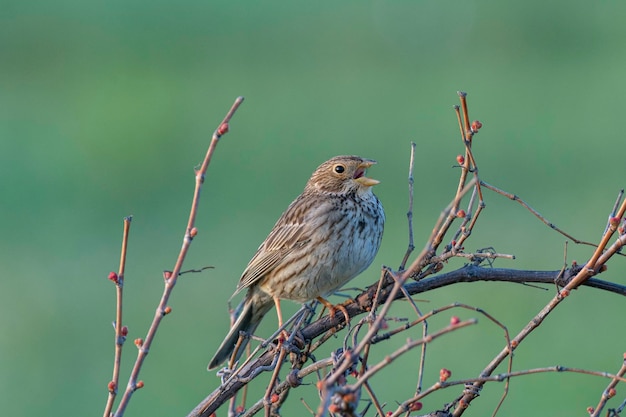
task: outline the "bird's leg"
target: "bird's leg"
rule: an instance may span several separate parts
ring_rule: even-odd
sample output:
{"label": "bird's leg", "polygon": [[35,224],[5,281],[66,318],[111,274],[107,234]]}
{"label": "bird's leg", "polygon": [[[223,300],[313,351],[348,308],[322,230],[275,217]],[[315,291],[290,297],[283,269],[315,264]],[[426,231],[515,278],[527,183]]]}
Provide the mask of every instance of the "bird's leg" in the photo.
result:
{"label": "bird's leg", "polygon": [[347,310],[342,304],[334,305],[322,297],[320,296],[321,297],[317,297],[317,300],[325,306],[329,311],[329,315],[333,318],[334,318],[336,310],[340,310],[343,314],[344,315],[346,324],[350,324],[350,317]]}
{"label": "bird's leg", "polygon": [[[279,329],[283,327],[282,310],[281,312],[280,300],[279,298],[274,296],[273,298],[274,304],[275,304],[278,318],[278,323]],[[282,337],[286,340],[288,339],[289,335],[289,334],[284,328],[281,333]]]}
{"label": "bird's leg", "polygon": [[280,304],[280,299],[277,297],[273,297],[273,300],[275,304],[278,318],[278,323],[279,327],[282,327],[283,323],[282,318],[282,314]]}

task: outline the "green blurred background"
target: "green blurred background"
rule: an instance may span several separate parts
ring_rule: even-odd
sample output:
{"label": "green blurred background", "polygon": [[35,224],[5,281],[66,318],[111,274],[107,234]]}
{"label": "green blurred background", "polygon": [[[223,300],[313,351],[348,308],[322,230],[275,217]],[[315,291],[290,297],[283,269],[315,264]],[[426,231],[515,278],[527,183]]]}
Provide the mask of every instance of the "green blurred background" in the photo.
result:
{"label": "green blurred background", "polygon": [[[561,227],[580,239],[597,241],[619,188],[624,187],[623,111],[626,65],[626,4],[619,2],[569,2],[429,1],[255,2],[225,1],[0,1],[0,146],[3,289],[0,293],[0,401],[4,415],[102,415],[113,358],[114,287],[105,277],[118,267],[123,216],[133,215],[123,310],[130,340],[144,336],[163,288],[161,270],[172,268],[181,244],[194,185],[193,167],[201,161],[213,130],[238,94],[247,97],[209,168],[197,224],[200,231],[184,267],[215,266],[214,270],[181,279],[170,302],[174,313],[165,319],[141,376],[147,386],[135,395],[126,415],[185,415],[219,380],[204,368],[228,327],[226,303],[245,265],[284,208],[298,194],[315,166],[332,156],[349,152],[378,160],[370,175],[382,181],[376,189],[388,216],[383,246],[373,266],[353,283],[360,287],[376,280],[380,264],[397,266],[406,247],[407,169],[410,141],[417,141],[415,228],[418,249],[422,246],[440,212],[452,197],[458,176],[454,158],[462,149],[452,105],[457,104],[456,90],[468,91],[471,117],[484,123],[474,147],[483,179],[520,196]],[[623,320],[626,308],[620,297],[585,288],[572,295],[516,352],[515,369],[559,365],[615,372],[626,345]],[[489,247],[518,256],[516,261],[498,260],[496,266],[526,269],[560,269],[565,238],[548,229],[517,204],[487,192],[487,208],[465,249]],[[596,403],[608,380],[575,374],[543,374],[514,379],[501,415],[573,415]],[[552,290],[494,283],[460,285],[421,296],[425,311],[456,301],[482,307],[517,332],[552,295]],[[451,368],[454,378],[474,377],[503,345],[502,332],[483,319],[479,325],[435,342],[430,350],[425,387],[436,381],[440,367]],[[402,401],[413,393],[417,358],[408,355],[398,367],[373,382],[373,387],[387,402]],[[467,415],[491,413],[504,386],[496,383],[488,386]],[[311,386],[294,392],[284,415],[308,415],[298,398],[303,395],[315,409],[315,390]],[[454,388],[424,400],[425,410],[437,409],[460,391]],[[613,259],[604,278],[624,283],[625,260]],[[121,385],[125,384],[136,350],[130,342],[125,348]],[[569,260],[585,261],[591,250],[570,245]],[[259,331],[268,335],[276,321],[272,315]],[[375,358],[404,342],[379,346]],[[448,321],[450,313],[432,322],[432,329]],[[410,311],[399,305],[394,314],[409,317]],[[463,319],[475,313],[456,311]]]}

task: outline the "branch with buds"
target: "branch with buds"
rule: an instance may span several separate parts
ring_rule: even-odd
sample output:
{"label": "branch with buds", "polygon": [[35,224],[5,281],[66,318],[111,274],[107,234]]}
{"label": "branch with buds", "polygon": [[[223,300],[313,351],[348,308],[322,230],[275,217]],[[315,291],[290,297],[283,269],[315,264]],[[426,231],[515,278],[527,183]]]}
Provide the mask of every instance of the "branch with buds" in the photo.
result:
{"label": "branch with buds", "polygon": [[[411,144],[408,174],[408,244],[397,269],[384,267],[378,280],[341,305],[346,314],[314,316],[318,302],[303,307],[267,340],[241,333],[238,347],[246,337],[259,342],[237,361],[234,356],[226,368],[219,371],[220,383],[188,415],[211,417],[226,403],[230,416],[251,416],[261,412],[266,416],[279,415],[292,390],[315,390],[319,398],[317,405],[303,404],[315,416],[409,416],[424,411],[426,400],[433,392],[447,390],[450,399],[444,404],[429,404],[428,416],[461,416],[486,386],[497,382],[504,383],[503,395],[494,407],[494,416],[506,399],[511,379],[533,374],[552,372],[582,373],[595,378],[605,378],[610,381],[595,407],[589,407],[590,416],[598,416],[615,395],[618,384],[625,382],[626,364],[614,373],[587,370],[557,365],[548,365],[542,368],[513,371],[513,353],[579,286],[592,287],[618,295],[626,296],[626,286],[596,278],[605,270],[610,259],[619,254],[626,241],[625,224],[626,202],[621,191],[596,244],[579,240],[558,227],[519,197],[484,181],[480,175],[473,141],[483,126],[481,122],[470,119],[466,93],[459,93],[460,105],[454,107],[460,133],[462,152],[454,158],[460,178],[448,205],[443,209],[422,250],[416,255],[413,228],[413,173],[415,165],[415,143]],[[560,270],[530,271],[492,267],[495,260],[515,260],[514,255],[496,252],[492,247],[468,253],[465,248],[487,207],[485,200],[490,192],[518,203],[544,224],[570,241],[593,248],[588,260],[582,265],[572,262]],[[125,223],[120,270],[108,277],[116,284],[118,300],[115,323],[115,355],[112,379],[108,386],[109,394],[104,416],[122,416],[133,392],[144,385],[138,375],[162,318],[172,311],[167,302],[181,270],[189,245],[198,232],[194,225],[204,174],[220,137],[228,131],[229,121],[241,102],[240,97],[215,132],[202,166],[196,173],[196,186],[182,248],[172,271],[165,274],[165,288],[146,338],[134,339],[139,353],[125,391],[115,414],[112,409],[117,393],[121,352],[128,330],[122,323],[121,301],[124,278],[124,263],[130,218]],[[422,312],[413,297],[444,286],[478,281],[549,284],[554,288],[554,295],[517,334],[510,332],[505,323],[481,307],[453,303]],[[452,380],[453,370],[441,368],[436,376],[427,374],[428,346],[436,339],[450,338],[454,333],[475,331],[483,323],[497,327],[504,337],[504,345],[474,378]],[[374,390],[381,371],[395,367],[398,359],[410,355],[417,364],[414,393],[396,404],[383,398]],[[411,307],[411,317],[393,317],[389,311],[398,300]],[[463,268],[444,272],[451,258],[463,258],[467,263]],[[452,313],[446,325],[433,328],[429,323],[434,317]],[[261,387],[264,395],[250,399],[246,388],[254,385]],[[404,337],[402,346],[391,349],[388,341]],[[425,377],[436,382],[424,388]],[[494,373],[499,366],[506,367],[506,372]],[[470,317],[461,319],[461,314],[469,312]],[[624,409],[624,403],[614,409]]]}

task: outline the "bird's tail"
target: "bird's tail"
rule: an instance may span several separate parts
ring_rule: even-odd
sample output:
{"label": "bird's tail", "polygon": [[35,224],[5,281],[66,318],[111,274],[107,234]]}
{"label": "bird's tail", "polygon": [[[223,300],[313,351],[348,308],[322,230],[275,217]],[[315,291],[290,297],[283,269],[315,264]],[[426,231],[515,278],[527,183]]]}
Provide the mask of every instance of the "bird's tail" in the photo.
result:
{"label": "bird's tail", "polygon": [[[263,293],[255,292],[249,290],[245,297],[236,308],[235,313],[236,320],[218,349],[208,366],[208,370],[212,370],[220,365],[230,357],[240,336],[240,332],[251,334],[255,331],[262,318],[273,305],[272,298]],[[238,351],[235,360],[239,358],[245,349],[249,338],[245,338]]]}

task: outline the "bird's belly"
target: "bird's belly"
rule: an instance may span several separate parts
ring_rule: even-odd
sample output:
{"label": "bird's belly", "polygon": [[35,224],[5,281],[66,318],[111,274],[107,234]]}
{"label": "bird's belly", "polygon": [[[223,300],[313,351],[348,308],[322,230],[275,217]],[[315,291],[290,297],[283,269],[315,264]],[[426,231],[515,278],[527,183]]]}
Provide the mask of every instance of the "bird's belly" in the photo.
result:
{"label": "bird's belly", "polygon": [[271,276],[266,277],[260,285],[262,290],[274,297],[291,300],[303,303],[313,300],[318,297],[326,297],[339,289],[369,266],[376,253],[376,248],[370,248],[371,242],[360,241],[356,239],[340,248],[335,256],[327,250],[318,250],[303,258],[290,262],[286,259],[283,264],[288,266],[282,269],[274,271]]}

